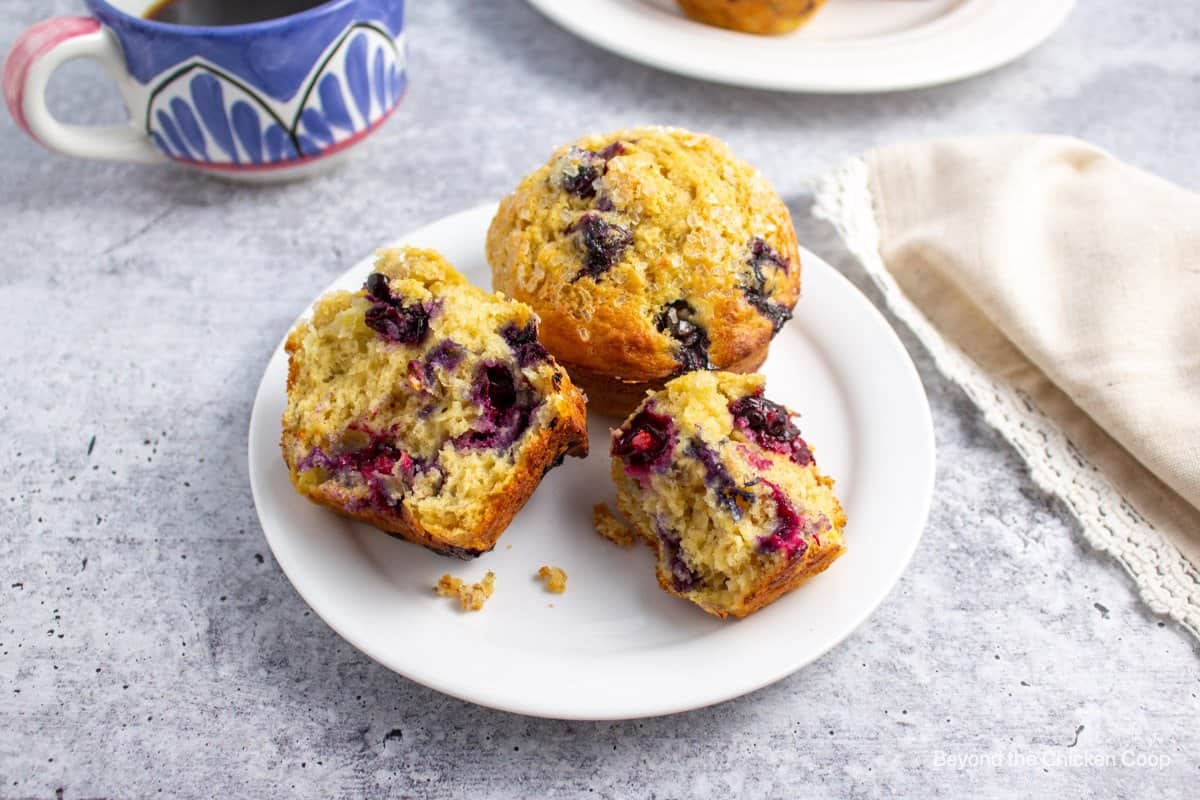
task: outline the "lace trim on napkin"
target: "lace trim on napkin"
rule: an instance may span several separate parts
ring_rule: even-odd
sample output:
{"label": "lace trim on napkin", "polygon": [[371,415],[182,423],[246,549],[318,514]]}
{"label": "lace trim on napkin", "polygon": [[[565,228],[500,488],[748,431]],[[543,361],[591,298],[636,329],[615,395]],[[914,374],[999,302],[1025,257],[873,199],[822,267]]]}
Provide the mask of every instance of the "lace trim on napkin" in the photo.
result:
{"label": "lace trim on napkin", "polygon": [[868,166],[862,158],[853,158],[816,181],[813,214],[830,222],[879,288],[892,312],[911,329],[933,358],[938,369],[961,388],[982,411],[986,421],[1003,435],[1025,461],[1037,486],[1063,500],[1080,523],[1086,540],[1095,548],[1110,555],[1133,577],[1145,602],[1153,612],[1170,616],[1200,639],[1200,572],[1138,512],[1096,467],[1087,461],[1052,420],[1045,416],[1027,395],[1004,383],[994,380],[954,344],[944,340],[924,314],[909,300],[886,269],[879,253],[880,234],[868,185]]}

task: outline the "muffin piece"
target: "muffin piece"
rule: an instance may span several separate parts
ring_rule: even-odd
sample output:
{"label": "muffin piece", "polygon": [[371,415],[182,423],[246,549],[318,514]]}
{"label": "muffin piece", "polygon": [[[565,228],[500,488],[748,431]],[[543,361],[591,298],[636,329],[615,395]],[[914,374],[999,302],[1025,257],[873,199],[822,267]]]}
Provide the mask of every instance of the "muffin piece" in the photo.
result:
{"label": "muffin piece", "polygon": [[649,127],[590,137],[558,149],[547,164],[531,174],[502,202],[487,235],[487,252],[496,288],[531,305],[542,319],[541,340],[587,393],[591,410],[625,417],[645,395],[680,373],[700,369],[752,372],[764,361],[771,339],[789,317],[800,291],[800,263],[795,235],[787,208],[760,173],[735,157],[719,139],[678,129]]}
{"label": "muffin piece", "polygon": [[824,4],[826,0],[676,0],[686,15],[702,23],[737,31],[754,34],[775,35],[791,32],[809,21]]}
{"label": "muffin piece", "polygon": [[637,540],[632,530],[610,510],[606,504],[601,503],[593,506],[593,527],[599,535],[616,545],[623,547],[632,547]]}
{"label": "muffin piece", "polygon": [[334,291],[317,302],[311,320],[299,323],[286,340],[289,368],[281,447],[295,488],[308,499],[440,552],[468,559],[489,550],[548,470],[567,454],[586,455],[585,398],[539,343],[537,318],[526,305],[475,288],[435,251],[403,248],[380,251],[372,274],[359,292]]}
{"label": "muffin piece", "polygon": [[561,594],[566,591],[567,577],[567,573],[561,567],[544,565],[537,571],[536,576],[542,581],[546,591],[556,594]]}
{"label": "muffin piece", "polygon": [[612,436],[612,476],[616,483],[619,509],[657,553],[657,576],[662,589],[691,601],[717,617],[744,616],[768,604],[828,567],[843,551],[844,512],[832,490],[833,480],[821,474],[788,409],[763,397],[763,377],[722,372],[694,372],[668,382],[663,390],[649,396]]}
{"label": "muffin piece", "polygon": [[494,572],[488,571],[480,583],[467,584],[461,579],[447,573],[442,575],[438,582],[434,587],[434,593],[442,597],[457,598],[462,611],[480,611],[494,592],[495,576]]}

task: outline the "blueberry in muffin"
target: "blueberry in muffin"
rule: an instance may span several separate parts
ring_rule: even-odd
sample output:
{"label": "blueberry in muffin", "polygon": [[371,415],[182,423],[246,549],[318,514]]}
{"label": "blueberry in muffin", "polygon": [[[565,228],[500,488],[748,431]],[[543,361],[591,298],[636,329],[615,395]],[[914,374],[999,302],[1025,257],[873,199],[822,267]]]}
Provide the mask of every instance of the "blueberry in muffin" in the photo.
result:
{"label": "blueberry in muffin", "polygon": [[613,434],[611,456],[619,510],[657,554],[657,578],[663,590],[689,600],[713,615],[742,617],[770,603],[822,571],[842,554],[845,516],[833,489],[833,480],[818,471],[811,449],[800,434],[791,411],[763,396],[763,378],[758,375],[695,371],[674,379],[648,397]]}
{"label": "blueberry in muffin", "polygon": [[548,163],[526,177],[501,204],[488,232],[487,251],[495,288],[532,306],[542,321],[541,340],[588,395],[591,410],[624,417],[649,390],[659,389],[671,377],[693,370],[755,371],[765,358],[772,338],[790,317],[800,291],[801,267],[797,243],[787,208],[762,175],[738,158],[719,139],[678,129],[647,127],[588,137],[557,150]]}
{"label": "blueberry in muffin", "polygon": [[526,305],[475,288],[435,251],[403,248],[380,251],[374,269],[358,292],[333,292],[317,301],[311,319],[298,324],[286,340],[289,368],[281,447],[294,485],[301,495],[344,514],[446,554],[469,558],[489,550],[548,470],[567,454],[586,455],[585,398],[538,340],[538,320]]}

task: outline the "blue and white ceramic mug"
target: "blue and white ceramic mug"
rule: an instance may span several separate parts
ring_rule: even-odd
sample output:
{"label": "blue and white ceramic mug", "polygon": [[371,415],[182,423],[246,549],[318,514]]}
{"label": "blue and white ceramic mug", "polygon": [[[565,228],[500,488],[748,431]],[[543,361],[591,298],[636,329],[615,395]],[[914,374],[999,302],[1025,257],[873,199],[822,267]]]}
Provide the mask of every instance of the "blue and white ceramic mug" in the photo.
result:
{"label": "blue and white ceramic mug", "polygon": [[[85,0],[93,17],[58,17],[33,26],[21,36],[6,60],[3,72],[3,93],[12,116],[28,134],[51,150],[78,157],[148,163],[171,161],[238,180],[294,178],[327,163],[379,127],[397,106],[407,82],[402,0],[331,0],[294,15],[250,24],[213,27],[175,25],[142,18],[154,3],[149,0]],[[80,57],[97,60],[118,84],[131,117],[127,125],[94,127],[63,124],[46,108],[45,89],[52,73],[63,62]]]}

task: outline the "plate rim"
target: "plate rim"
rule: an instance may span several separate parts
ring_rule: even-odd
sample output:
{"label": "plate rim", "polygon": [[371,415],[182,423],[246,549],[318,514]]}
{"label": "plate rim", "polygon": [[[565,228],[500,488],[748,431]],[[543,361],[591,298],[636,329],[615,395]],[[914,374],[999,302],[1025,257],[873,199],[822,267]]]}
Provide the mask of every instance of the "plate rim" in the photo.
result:
{"label": "plate rim", "polygon": [[[846,95],[906,91],[939,86],[971,78],[997,69],[1022,57],[1043,43],[1064,24],[1075,6],[1075,0],[1049,0],[1037,9],[1036,24],[1006,45],[988,50],[977,49],[961,64],[954,64],[942,74],[935,77],[924,76],[920,71],[907,73],[893,63],[866,79],[847,80],[810,78],[801,72],[765,73],[751,77],[728,73],[701,60],[667,50],[661,52],[631,43],[636,40],[623,39],[619,33],[609,33],[605,26],[588,26],[585,20],[571,15],[568,5],[551,0],[527,0],[528,4],[556,25],[596,47],[635,62],[681,76],[726,85],[780,92]],[[990,3],[1018,20],[1031,9],[1001,0],[966,0],[963,8],[911,31],[878,35],[855,41],[857,46],[873,43],[902,46],[924,28],[937,24],[975,4]],[[713,28],[717,34],[745,38],[748,43],[764,37]],[[850,45],[820,42],[820,49],[836,50]],[[667,12],[647,6],[649,12],[662,15]],[[961,35],[961,29],[954,29],[949,35]],[[702,23],[685,20],[690,24],[705,27]]]}
{"label": "plate rim", "polygon": [[[382,666],[414,682],[457,699],[506,712],[542,718],[587,721],[610,721],[663,716],[715,705],[758,691],[803,669],[843,642],[880,608],[906,572],[925,532],[932,504],[936,467],[936,442],[927,393],[909,353],[884,315],[855,285],[819,255],[801,247],[806,270],[814,262],[861,307],[879,328],[919,401],[921,440],[928,445],[919,464],[909,464],[908,471],[918,474],[920,502],[914,522],[916,530],[890,570],[877,595],[822,646],[749,682],[732,681],[729,688],[710,692],[700,701],[641,702],[636,708],[621,707],[602,713],[540,706],[535,697],[517,701],[471,687],[441,683],[418,670],[398,664],[389,655],[332,619],[311,584],[295,579],[296,566],[288,554],[281,557],[263,515],[266,473],[256,471],[256,441],[262,425],[279,423],[264,418],[268,395],[277,388],[270,384],[271,364],[281,356],[287,330],[268,358],[253,403],[247,434],[247,465],[255,511],[266,542],[285,577],[311,610],[341,638]],[[489,202],[435,219],[384,245],[417,244],[428,229],[495,213],[497,203]],[[337,275],[288,326],[288,330],[310,314],[315,299],[332,290],[350,274],[370,263],[370,254]]]}

